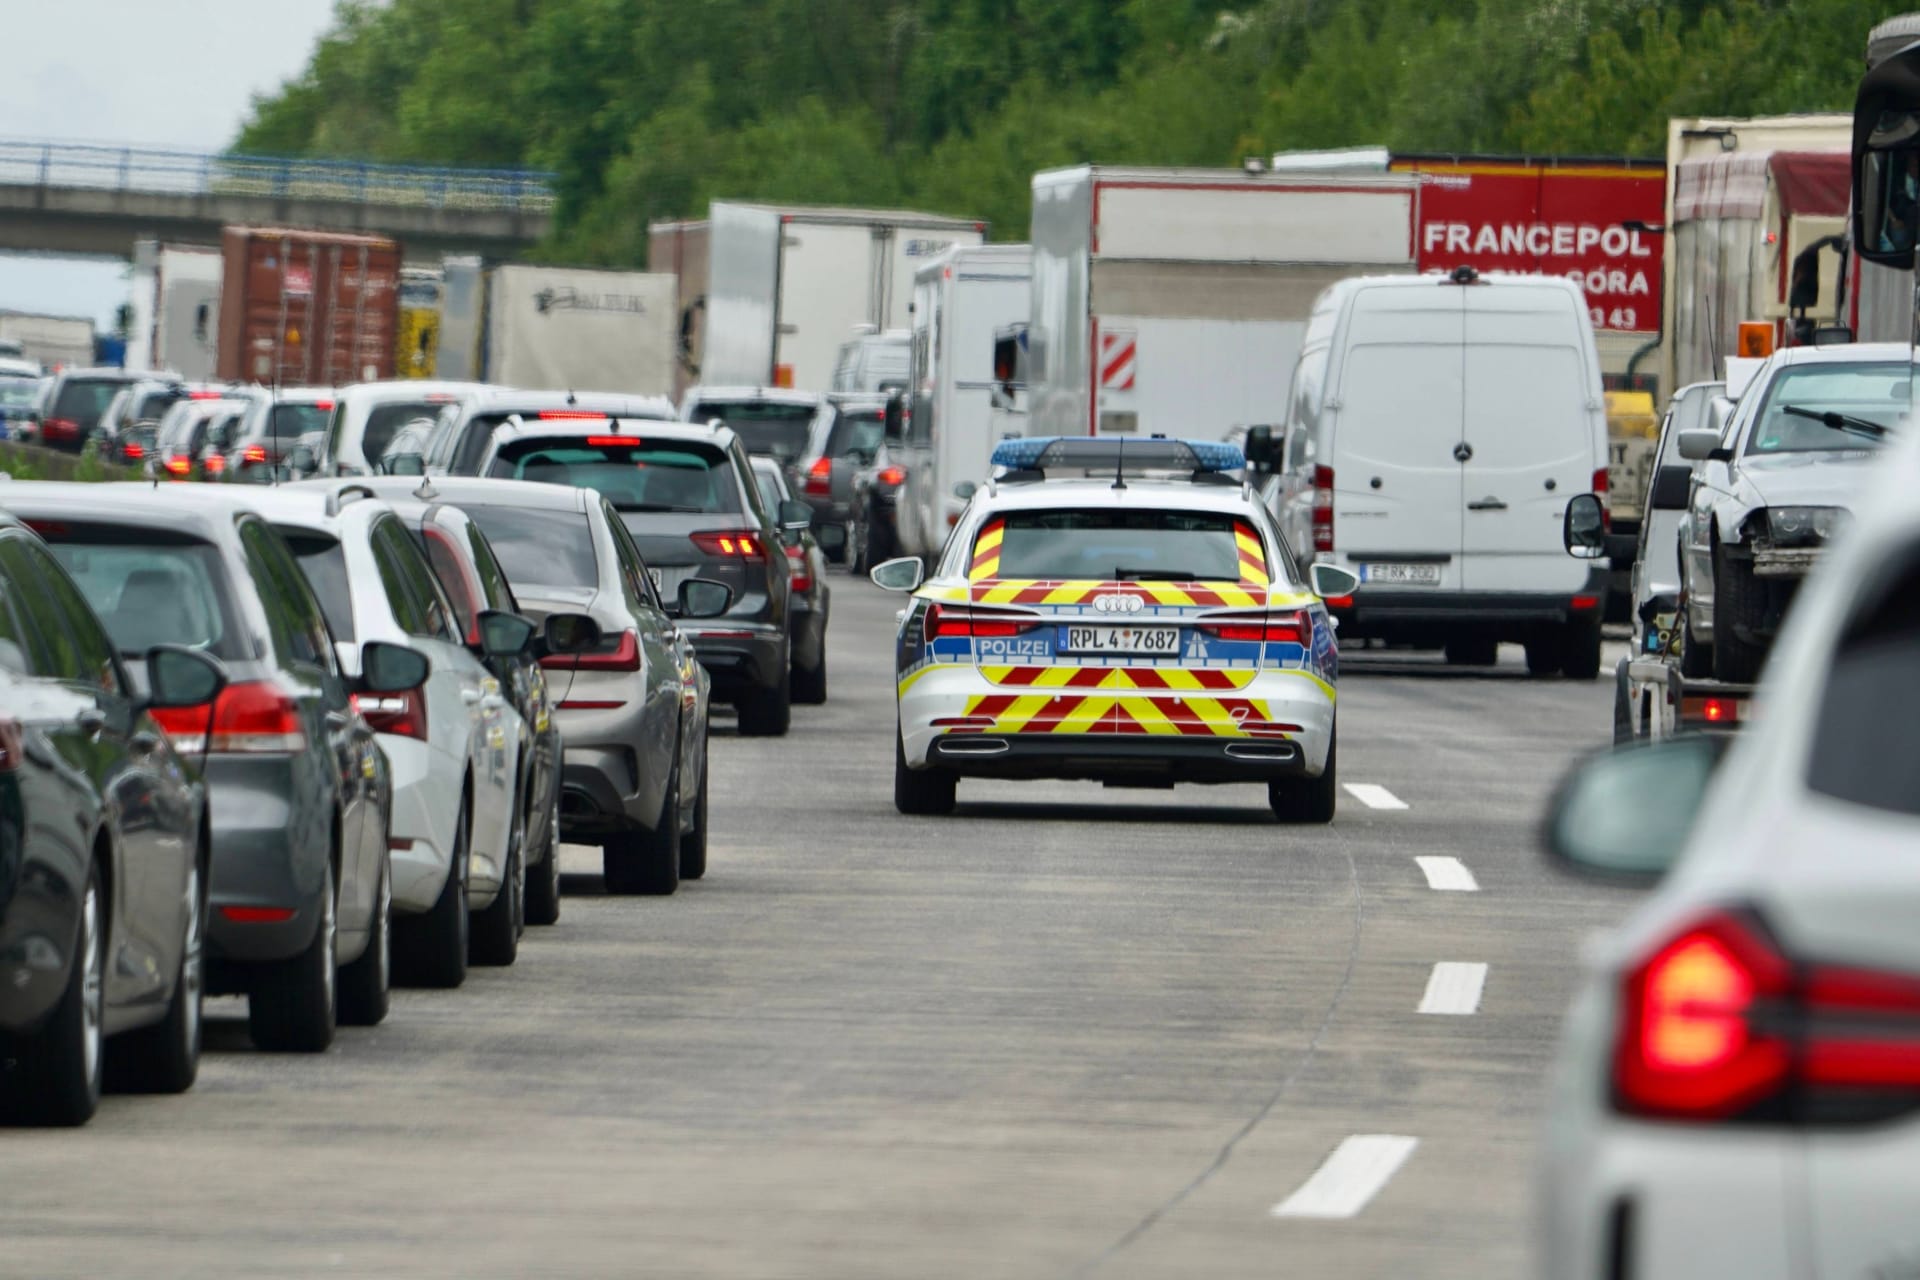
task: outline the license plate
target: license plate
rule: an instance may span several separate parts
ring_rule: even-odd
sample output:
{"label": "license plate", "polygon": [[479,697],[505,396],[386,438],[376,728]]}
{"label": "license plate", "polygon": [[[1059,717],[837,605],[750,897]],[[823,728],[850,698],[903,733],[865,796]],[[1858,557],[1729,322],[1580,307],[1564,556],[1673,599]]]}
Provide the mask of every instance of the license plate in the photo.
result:
{"label": "license plate", "polygon": [[1154,626],[1071,626],[1066,628],[1065,650],[1070,652],[1096,654],[1130,654],[1160,656],[1174,656],[1180,652],[1180,631],[1178,627]]}
{"label": "license plate", "polygon": [[1441,565],[1417,563],[1389,563],[1377,562],[1362,565],[1360,575],[1363,582],[1398,585],[1437,586],[1441,581]]}

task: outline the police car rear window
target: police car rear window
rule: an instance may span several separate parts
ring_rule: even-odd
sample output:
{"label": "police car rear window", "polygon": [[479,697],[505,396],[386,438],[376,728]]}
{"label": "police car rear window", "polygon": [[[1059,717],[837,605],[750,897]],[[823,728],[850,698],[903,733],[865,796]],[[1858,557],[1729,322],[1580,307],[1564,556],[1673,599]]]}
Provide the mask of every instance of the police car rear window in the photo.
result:
{"label": "police car rear window", "polygon": [[1009,512],[988,522],[976,537],[970,578],[1124,581],[1268,581],[1260,540],[1249,522],[1226,513],[1167,510],[1072,509]]}

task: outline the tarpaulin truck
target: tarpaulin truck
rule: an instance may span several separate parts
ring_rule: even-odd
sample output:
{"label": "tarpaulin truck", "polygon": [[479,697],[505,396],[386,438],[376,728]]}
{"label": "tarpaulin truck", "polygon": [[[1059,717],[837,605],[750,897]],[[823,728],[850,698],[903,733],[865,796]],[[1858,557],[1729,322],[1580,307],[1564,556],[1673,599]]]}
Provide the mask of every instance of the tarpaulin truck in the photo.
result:
{"label": "tarpaulin truck", "polygon": [[149,240],[135,243],[125,368],[135,371],[168,371],[194,381],[212,380],[217,366],[217,343],[224,263],[219,247],[169,244]]}
{"label": "tarpaulin truck", "polygon": [[223,264],[216,373],[220,379],[274,386],[328,386],[386,378],[393,375],[400,252],[397,242],[384,237],[287,229],[231,226],[223,229]]}
{"label": "tarpaulin truck", "polygon": [[1409,175],[1083,167],[1041,172],[1033,178],[1033,296],[1028,342],[1030,411],[1026,428],[1031,435],[1137,433],[1223,438],[1234,425],[1279,420],[1313,301],[1324,287],[1350,274],[1412,271],[1415,264],[1416,179]]}
{"label": "tarpaulin truck", "polygon": [[82,317],[58,316],[0,310],[0,341],[17,344],[23,356],[39,362],[48,371],[70,366],[88,366],[94,361],[94,321]]}
{"label": "tarpaulin truck", "polygon": [[641,395],[668,395],[672,389],[678,326],[672,277],[663,274],[527,265],[488,265],[471,258],[448,258],[444,264],[445,292],[436,362],[440,379],[483,381],[524,389],[622,392]]}
{"label": "tarpaulin truck", "polygon": [[708,385],[771,386],[823,391],[829,387],[841,346],[864,324],[882,330],[908,328],[913,276],[918,267],[952,247],[982,244],[987,230],[985,222],[916,212],[759,205],[714,200],[705,223],[657,224],[649,253],[654,266],[695,257],[677,238],[706,239],[705,298],[682,296],[691,378]]}

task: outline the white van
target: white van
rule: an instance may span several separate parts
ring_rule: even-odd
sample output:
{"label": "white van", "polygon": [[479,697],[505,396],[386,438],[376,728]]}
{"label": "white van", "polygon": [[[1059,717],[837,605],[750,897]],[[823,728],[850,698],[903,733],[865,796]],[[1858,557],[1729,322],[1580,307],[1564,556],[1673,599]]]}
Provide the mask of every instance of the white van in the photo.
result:
{"label": "white van", "polygon": [[1602,383],[1588,310],[1578,286],[1566,279],[1461,270],[1450,276],[1353,278],[1328,287],[1314,305],[1289,394],[1288,426],[1306,439],[1291,461],[1295,474],[1286,530],[1302,555],[1351,567],[1362,580],[1353,597],[1335,608],[1341,637],[1444,650],[1453,665],[1491,665],[1501,642],[1523,643],[1530,672],[1591,679],[1599,669],[1605,570],[1565,555],[1560,521],[1569,496],[1606,490],[1608,454]]}

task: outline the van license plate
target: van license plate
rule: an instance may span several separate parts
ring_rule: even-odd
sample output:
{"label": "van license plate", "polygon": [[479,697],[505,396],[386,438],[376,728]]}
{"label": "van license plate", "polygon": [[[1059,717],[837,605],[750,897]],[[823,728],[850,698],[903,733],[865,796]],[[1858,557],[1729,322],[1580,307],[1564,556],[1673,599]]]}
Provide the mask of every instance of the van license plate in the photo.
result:
{"label": "van license plate", "polygon": [[1395,563],[1378,562],[1361,565],[1361,576],[1362,582],[1396,585],[1427,586],[1438,586],[1441,581],[1441,565],[1434,563]]}
{"label": "van license plate", "polygon": [[1152,626],[1072,626],[1066,628],[1065,650],[1073,653],[1173,656],[1180,652],[1180,629],[1176,627]]}

